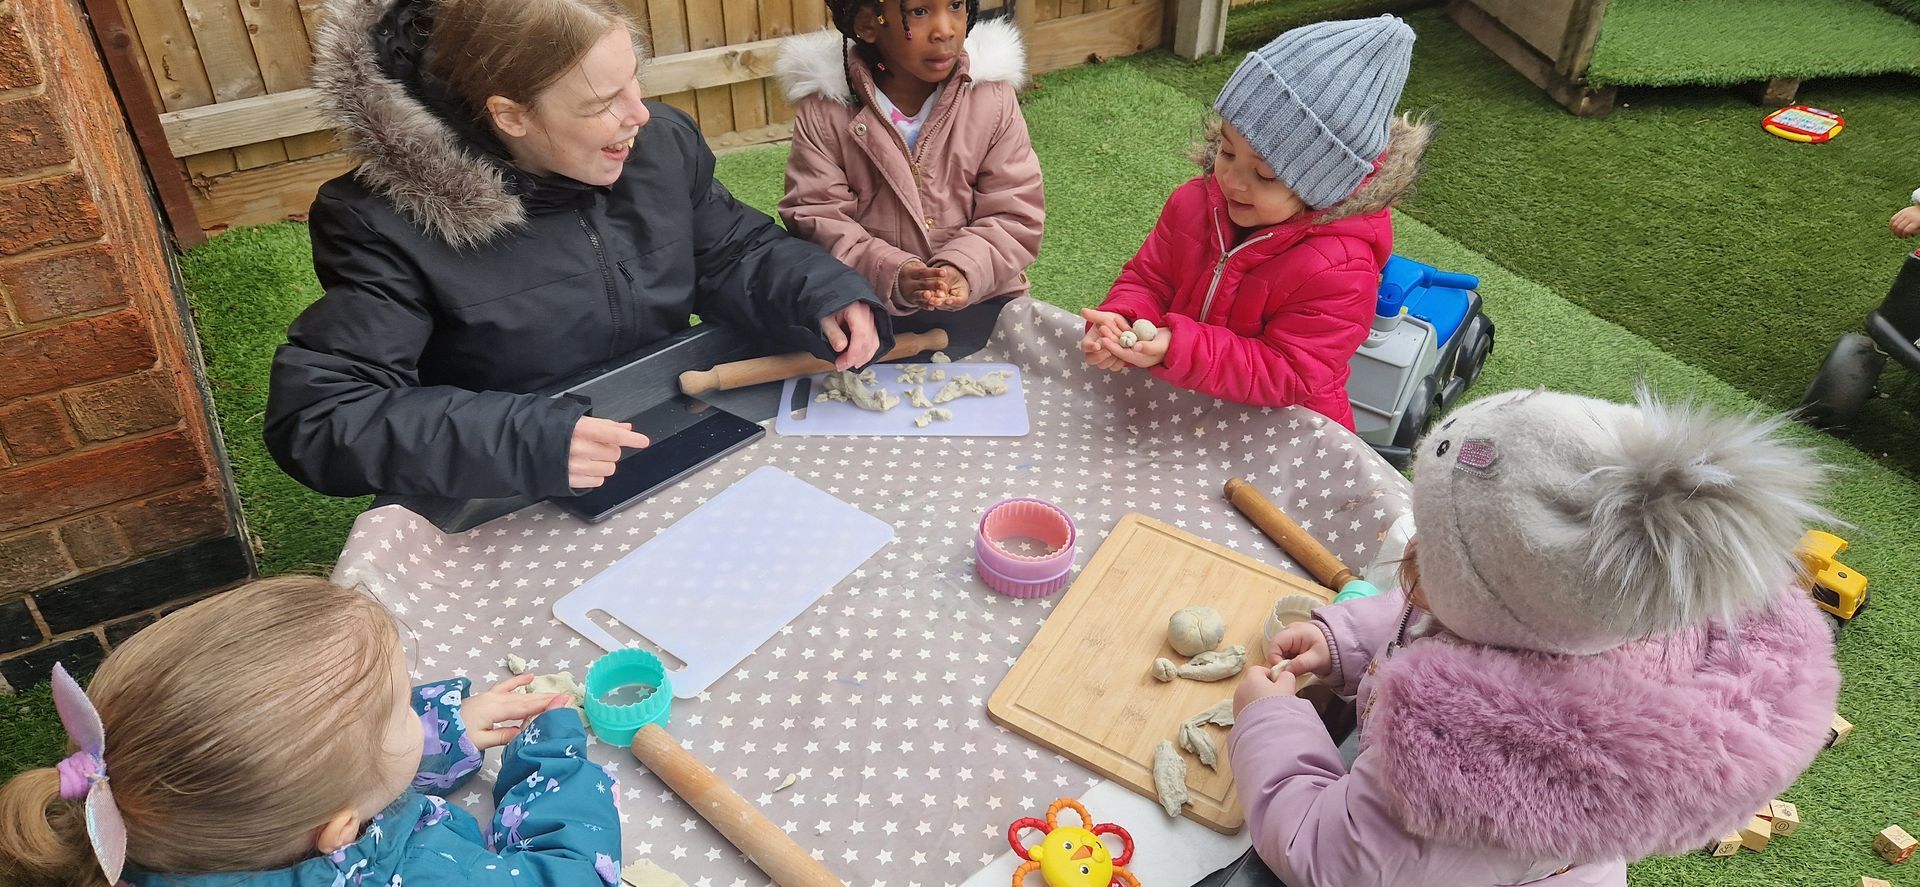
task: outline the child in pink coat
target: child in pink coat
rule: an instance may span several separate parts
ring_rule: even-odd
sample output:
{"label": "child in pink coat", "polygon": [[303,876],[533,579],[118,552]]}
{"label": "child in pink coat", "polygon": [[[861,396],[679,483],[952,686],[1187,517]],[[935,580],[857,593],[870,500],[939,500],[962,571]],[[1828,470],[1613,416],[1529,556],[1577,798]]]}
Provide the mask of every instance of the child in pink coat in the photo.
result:
{"label": "child in pink coat", "polygon": [[[1325,607],[1276,635],[1268,652],[1276,667],[1251,669],[1238,688],[1228,750],[1256,852],[1291,887],[1378,885],[1624,887],[1628,862],[1650,854],[1692,852],[1740,827],[1791,784],[1824,744],[1839,685],[1829,630],[1796,579],[1795,547],[1806,523],[1826,517],[1809,499],[1821,487],[1822,468],[1778,436],[1782,421],[1720,416],[1643,397],[1631,406],[1548,392],[1507,392],[1464,406],[1423,440],[1414,473],[1415,535],[1399,591]],[[1358,705],[1360,754],[1348,767],[1309,702],[1294,695],[1298,675],[1314,674]]]}
{"label": "child in pink coat", "polygon": [[[1210,126],[1200,159],[1204,174],[1172,192],[1157,225],[1097,309],[1082,312],[1088,327],[1080,346],[1088,364],[1113,371],[1142,367],[1170,383],[1230,401],[1260,406],[1306,406],[1352,429],[1353,417],[1345,389],[1350,361],[1371,330],[1382,268],[1392,251],[1391,205],[1413,186],[1432,128],[1392,116],[1408,72],[1414,33],[1397,17],[1375,19],[1318,23],[1286,32],[1242,63],[1214,104],[1220,119]],[[1143,319],[1163,332],[1130,346],[1120,336]]]}
{"label": "child in pink coat", "polygon": [[794,129],[780,214],[790,232],[819,244],[865,277],[895,315],[927,309],[954,310],[990,298],[1028,292],[1026,270],[1038,255],[1045,215],[1041,170],[1016,98],[1026,81],[1025,48],[1018,28],[1003,20],[977,23],[978,0],[828,0],[836,30],[791,37],[783,42],[775,70],[795,111]]}

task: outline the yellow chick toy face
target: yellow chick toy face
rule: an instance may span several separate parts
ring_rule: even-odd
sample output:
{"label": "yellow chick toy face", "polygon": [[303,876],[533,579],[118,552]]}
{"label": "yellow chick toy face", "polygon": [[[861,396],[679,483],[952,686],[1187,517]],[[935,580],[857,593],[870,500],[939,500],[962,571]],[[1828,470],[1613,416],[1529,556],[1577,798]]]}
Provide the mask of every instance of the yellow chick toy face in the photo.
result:
{"label": "yellow chick toy face", "polygon": [[1113,878],[1113,864],[1110,852],[1101,839],[1085,828],[1062,826],[1049,832],[1042,843],[1030,851],[1032,859],[1039,862],[1043,879],[1049,887],[1107,887]]}

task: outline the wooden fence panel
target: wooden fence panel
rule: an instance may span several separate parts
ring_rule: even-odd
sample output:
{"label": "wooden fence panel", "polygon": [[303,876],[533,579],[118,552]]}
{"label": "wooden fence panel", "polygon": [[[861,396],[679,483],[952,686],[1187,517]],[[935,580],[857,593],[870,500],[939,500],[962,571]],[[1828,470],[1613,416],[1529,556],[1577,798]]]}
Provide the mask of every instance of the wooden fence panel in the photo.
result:
{"label": "wooden fence panel", "polygon": [[[312,41],[320,27],[324,0],[113,0],[122,10],[144,82],[120,87],[148,89],[160,108],[167,152],[179,159],[202,223],[212,229],[303,215],[318,184],[352,166],[339,150],[308,79]],[[792,111],[770,73],[782,37],[831,27],[825,0],[621,0],[646,30],[654,59],[642,76],[649,94],[693,116],[716,150],[779,140],[790,133]],[[1020,0],[1017,20],[1028,33],[1030,67],[1036,73],[1160,45],[1165,0]],[[982,11],[1002,10],[1009,0],[981,0]]]}

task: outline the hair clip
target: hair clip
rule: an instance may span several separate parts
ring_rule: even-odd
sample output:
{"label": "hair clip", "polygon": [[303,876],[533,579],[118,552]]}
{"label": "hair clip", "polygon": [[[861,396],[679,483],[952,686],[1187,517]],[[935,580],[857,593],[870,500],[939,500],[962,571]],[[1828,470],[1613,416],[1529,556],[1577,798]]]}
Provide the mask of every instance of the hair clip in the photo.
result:
{"label": "hair clip", "polygon": [[885,15],[881,14],[882,15],[877,16],[877,24],[880,26],[885,26],[887,22]]}

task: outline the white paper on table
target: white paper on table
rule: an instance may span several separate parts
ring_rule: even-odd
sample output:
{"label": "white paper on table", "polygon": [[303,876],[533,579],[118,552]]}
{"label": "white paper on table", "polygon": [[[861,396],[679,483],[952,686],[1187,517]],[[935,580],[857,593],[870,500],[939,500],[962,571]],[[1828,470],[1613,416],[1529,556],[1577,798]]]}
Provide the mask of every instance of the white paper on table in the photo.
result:
{"label": "white paper on table", "polygon": [[[1233,836],[1223,835],[1188,818],[1169,819],[1157,801],[1151,800],[1109,779],[1094,786],[1078,799],[1098,822],[1112,822],[1126,829],[1135,842],[1134,856],[1125,868],[1147,887],[1187,887],[1238,859],[1252,846],[1244,830]],[[960,887],[1008,887],[1012,875],[1023,861],[1009,849],[980,871],[968,878]],[[1023,887],[1043,887],[1039,874],[1035,871]],[[1019,814],[1044,819],[1045,807]],[[1030,844],[1040,839],[1038,833],[1029,831],[1022,836]],[[1076,817],[1072,811],[1061,812],[1071,825]],[[1110,847],[1118,839],[1108,839]]]}

